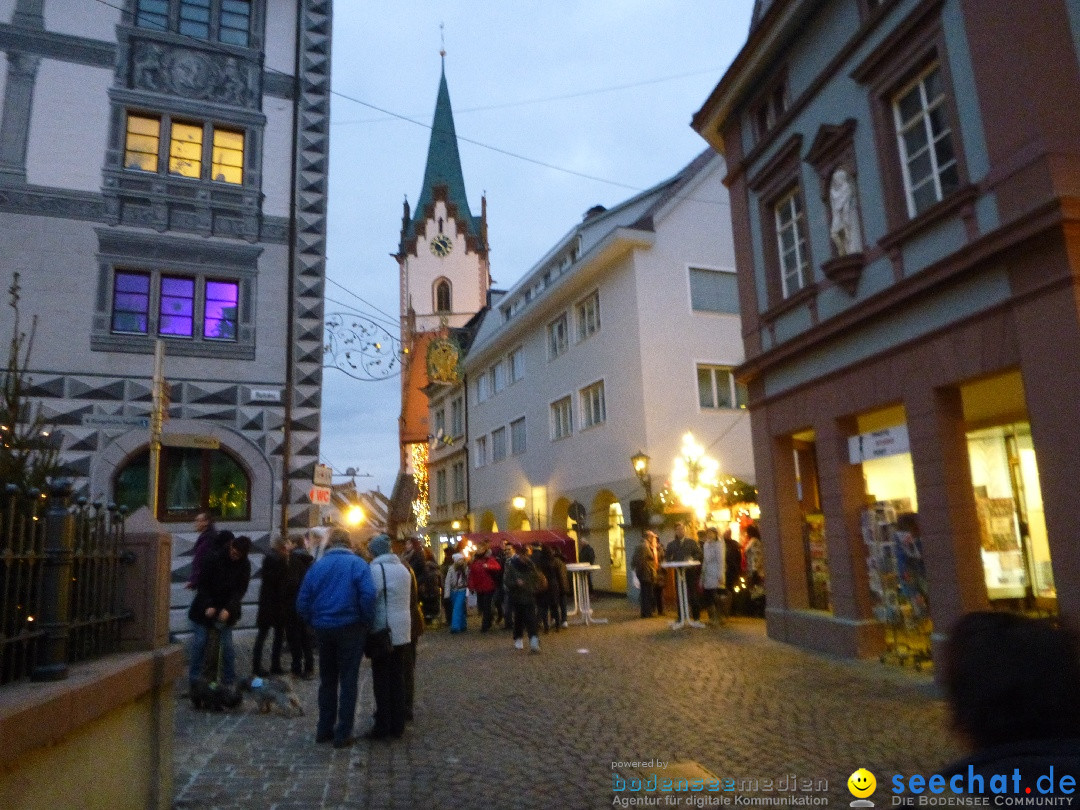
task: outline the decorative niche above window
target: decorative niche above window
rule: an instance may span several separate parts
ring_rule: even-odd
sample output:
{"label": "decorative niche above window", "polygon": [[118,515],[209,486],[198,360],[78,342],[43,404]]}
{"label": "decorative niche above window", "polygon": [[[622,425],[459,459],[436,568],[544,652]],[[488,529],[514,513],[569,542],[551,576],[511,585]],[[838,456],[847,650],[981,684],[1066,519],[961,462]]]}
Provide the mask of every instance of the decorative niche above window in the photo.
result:
{"label": "decorative niche above window", "polygon": [[829,220],[829,234],[832,257],[821,265],[822,273],[851,296],[855,295],[865,263],[864,241],[853,139],[857,121],[849,118],[841,125],[821,125],[805,159],[818,175],[820,192]]}

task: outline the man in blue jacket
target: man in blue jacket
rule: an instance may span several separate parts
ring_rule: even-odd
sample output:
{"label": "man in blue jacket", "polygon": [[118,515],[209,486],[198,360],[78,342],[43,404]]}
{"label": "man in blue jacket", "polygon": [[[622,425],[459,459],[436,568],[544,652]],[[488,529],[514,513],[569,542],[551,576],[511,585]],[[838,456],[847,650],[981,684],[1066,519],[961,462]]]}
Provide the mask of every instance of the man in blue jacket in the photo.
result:
{"label": "man in blue jacket", "polygon": [[296,604],[298,615],[314,629],[319,646],[320,682],[318,697],[319,713],[316,735],[316,743],[332,742],[335,748],[350,747],[355,741],[353,730],[358,688],[358,675],[367,634],[374,618],[376,589],[368,563],[351,551],[348,533],[341,529],[330,531],[326,553],[308,570],[301,585]]}

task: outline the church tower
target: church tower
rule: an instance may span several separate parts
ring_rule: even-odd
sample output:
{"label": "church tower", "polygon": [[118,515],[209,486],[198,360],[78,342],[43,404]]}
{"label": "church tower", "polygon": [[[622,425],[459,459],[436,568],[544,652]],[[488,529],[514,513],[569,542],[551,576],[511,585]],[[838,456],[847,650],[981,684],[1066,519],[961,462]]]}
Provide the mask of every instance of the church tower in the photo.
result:
{"label": "church tower", "polygon": [[480,216],[472,215],[466,193],[444,64],[438,91],[423,182],[415,210],[405,201],[398,251],[395,255],[399,268],[401,340],[404,353],[399,430],[402,472],[394,495],[412,475],[413,446],[429,441],[428,402],[424,390],[430,382],[428,371],[428,351],[434,341],[444,344],[454,328],[463,326],[486,305],[490,279],[486,218],[486,199],[482,198]]}

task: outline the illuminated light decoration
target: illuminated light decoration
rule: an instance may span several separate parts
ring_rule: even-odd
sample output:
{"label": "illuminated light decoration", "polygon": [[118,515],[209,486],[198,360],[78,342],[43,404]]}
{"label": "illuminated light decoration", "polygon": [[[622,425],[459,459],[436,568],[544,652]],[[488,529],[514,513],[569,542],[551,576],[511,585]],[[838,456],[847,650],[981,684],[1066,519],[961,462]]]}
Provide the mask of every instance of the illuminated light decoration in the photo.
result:
{"label": "illuminated light decoration", "polygon": [[719,463],[714,459],[706,455],[703,447],[698,444],[690,432],[684,436],[680,455],[674,461],[672,475],[671,488],[684,506],[692,510],[699,521],[704,521],[708,513],[713,490],[719,483]]}
{"label": "illuminated light decoration", "polygon": [[429,454],[427,442],[419,442],[411,445],[411,456],[416,496],[412,503],[412,510],[417,529],[426,528],[430,515],[428,476],[428,462]]}

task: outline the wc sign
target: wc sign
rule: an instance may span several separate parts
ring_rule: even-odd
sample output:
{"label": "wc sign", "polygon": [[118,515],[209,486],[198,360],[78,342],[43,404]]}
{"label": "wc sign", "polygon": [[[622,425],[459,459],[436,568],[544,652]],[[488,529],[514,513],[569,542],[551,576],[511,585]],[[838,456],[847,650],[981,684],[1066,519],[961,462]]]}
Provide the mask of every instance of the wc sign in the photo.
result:
{"label": "wc sign", "polygon": [[859,464],[873,459],[906,453],[910,451],[910,446],[907,426],[905,424],[849,437],[849,459],[851,464]]}

